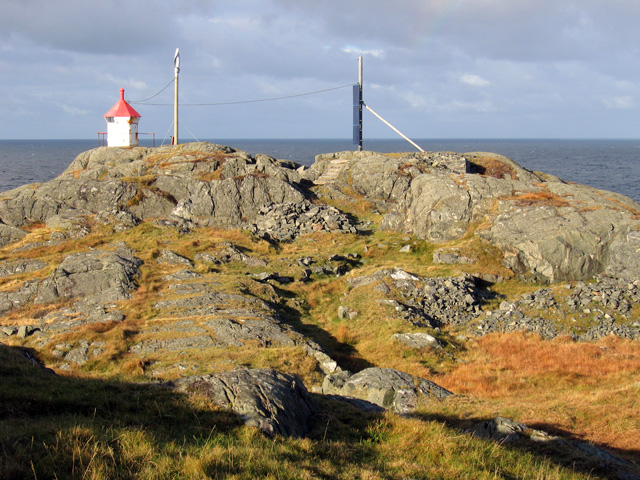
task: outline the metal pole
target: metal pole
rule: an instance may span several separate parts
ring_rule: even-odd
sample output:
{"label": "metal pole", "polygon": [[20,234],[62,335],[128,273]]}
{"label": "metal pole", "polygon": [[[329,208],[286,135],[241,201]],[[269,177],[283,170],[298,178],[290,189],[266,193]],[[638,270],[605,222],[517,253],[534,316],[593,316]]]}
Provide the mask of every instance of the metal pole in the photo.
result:
{"label": "metal pole", "polygon": [[176,145],[179,143],[178,136],[178,97],[179,83],[178,76],[179,78],[180,65],[179,48],[177,48],[174,57],[174,80],[175,84],[174,95],[174,135],[173,144]]}
{"label": "metal pole", "polygon": [[410,143],[421,152],[424,152],[424,150],[406,136],[395,127],[387,121],[366,104],[365,105],[366,109],[368,110],[388,126],[406,140]]}
{"label": "metal pole", "polygon": [[358,85],[359,83],[359,100],[358,111],[359,117],[358,122],[359,128],[359,132],[358,151],[362,151],[363,147],[363,142],[362,138],[363,136],[362,132],[363,122],[363,113],[362,109],[363,101],[363,57],[359,56],[358,60],[359,76]]}

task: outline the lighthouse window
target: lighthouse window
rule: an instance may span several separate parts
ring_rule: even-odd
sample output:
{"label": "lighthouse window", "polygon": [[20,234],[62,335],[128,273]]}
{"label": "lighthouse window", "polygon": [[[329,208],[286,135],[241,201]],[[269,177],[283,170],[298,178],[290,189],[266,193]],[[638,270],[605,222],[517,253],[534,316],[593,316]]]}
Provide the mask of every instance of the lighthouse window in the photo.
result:
{"label": "lighthouse window", "polygon": [[106,121],[109,123],[113,123],[114,121],[114,117],[106,117]]}

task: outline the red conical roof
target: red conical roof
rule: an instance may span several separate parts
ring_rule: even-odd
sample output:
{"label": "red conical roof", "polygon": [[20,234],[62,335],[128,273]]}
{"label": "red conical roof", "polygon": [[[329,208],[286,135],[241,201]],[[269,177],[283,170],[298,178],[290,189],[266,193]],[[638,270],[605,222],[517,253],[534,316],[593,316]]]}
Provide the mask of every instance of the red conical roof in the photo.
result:
{"label": "red conical roof", "polygon": [[103,117],[142,117],[139,113],[124,100],[124,88],[120,88],[120,99]]}

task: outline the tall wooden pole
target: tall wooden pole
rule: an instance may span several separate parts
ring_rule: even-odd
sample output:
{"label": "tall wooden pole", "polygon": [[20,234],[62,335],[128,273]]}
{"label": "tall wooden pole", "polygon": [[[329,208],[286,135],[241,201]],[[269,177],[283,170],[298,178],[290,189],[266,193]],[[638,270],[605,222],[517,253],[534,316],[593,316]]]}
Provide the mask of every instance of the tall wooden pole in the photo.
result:
{"label": "tall wooden pole", "polygon": [[178,101],[179,81],[180,61],[179,52],[179,48],[177,48],[174,57],[174,81],[175,85],[174,94],[174,133],[173,144],[176,145],[179,143],[178,130]]}

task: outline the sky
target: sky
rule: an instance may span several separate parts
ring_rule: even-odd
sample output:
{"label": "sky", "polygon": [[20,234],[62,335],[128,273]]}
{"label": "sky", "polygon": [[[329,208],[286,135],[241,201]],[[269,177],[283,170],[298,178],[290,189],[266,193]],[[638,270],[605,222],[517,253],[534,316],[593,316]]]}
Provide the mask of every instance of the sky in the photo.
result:
{"label": "sky", "polygon": [[[179,103],[179,140],[251,138],[352,138],[352,84],[358,82],[358,56],[364,57],[364,102],[411,138],[640,138],[640,27],[640,0],[205,0],[0,0],[0,139],[91,139],[107,128],[103,115],[118,101],[120,87],[141,117],[139,130],[161,139],[173,133],[173,59],[176,48],[180,48]],[[394,138],[396,134],[369,112],[364,112],[364,138]],[[262,102],[232,103],[276,98],[323,91],[315,94]]]}

